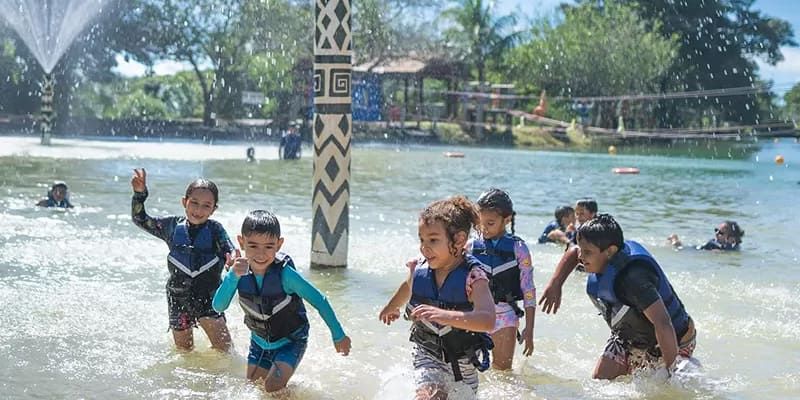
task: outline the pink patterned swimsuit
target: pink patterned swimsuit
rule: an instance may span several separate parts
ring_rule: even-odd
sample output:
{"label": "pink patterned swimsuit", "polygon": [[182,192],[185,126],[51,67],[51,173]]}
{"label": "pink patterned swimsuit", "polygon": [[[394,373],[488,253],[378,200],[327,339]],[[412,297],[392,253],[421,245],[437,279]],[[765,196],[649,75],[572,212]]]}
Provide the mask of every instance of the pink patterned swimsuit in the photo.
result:
{"label": "pink patterned swimsuit", "polygon": [[[523,294],[523,308],[536,307],[536,291],[533,279],[533,270],[531,254],[526,244],[523,240],[517,240],[514,245],[514,251],[520,270],[520,287]],[[501,302],[495,305],[496,320],[494,330],[489,333],[493,334],[502,329],[510,327],[519,328],[519,319],[509,303]],[[470,241],[467,246],[467,251],[471,253],[473,241]]]}

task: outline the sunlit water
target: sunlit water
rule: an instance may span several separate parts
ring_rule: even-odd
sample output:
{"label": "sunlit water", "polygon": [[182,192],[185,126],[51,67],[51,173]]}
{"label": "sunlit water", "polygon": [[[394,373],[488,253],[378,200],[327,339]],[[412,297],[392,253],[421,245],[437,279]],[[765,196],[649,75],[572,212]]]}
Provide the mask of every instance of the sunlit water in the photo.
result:
{"label": "sunlit water", "polygon": [[[315,312],[311,312],[312,332],[308,351],[289,387],[291,399],[403,399],[412,397],[413,386],[407,321],[386,328],[376,319],[379,310],[405,275],[404,260],[416,254],[416,215],[427,202],[459,192],[474,198],[490,185],[508,189],[515,203],[517,232],[533,244],[556,206],[586,195],[597,197],[602,210],[618,216],[627,237],[644,242],[661,262],[699,329],[697,356],[705,370],[674,385],[661,385],[650,378],[627,378],[613,383],[589,379],[609,332],[583,292],[583,277],[575,275],[565,285],[563,307],[556,316],[537,314],[534,356],[524,359],[518,350],[512,373],[483,373],[479,397],[485,399],[554,398],[785,398],[800,394],[800,279],[797,243],[800,147],[792,141],[768,143],[742,159],[700,158],[676,149],[670,157],[464,148],[465,159],[442,158],[442,148],[357,145],[353,150],[349,269],[330,271],[309,271],[311,160],[278,161],[276,147],[258,146],[255,154],[265,161],[244,163],[245,144],[216,144],[57,140],[54,147],[39,147],[36,139],[0,138],[0,376],[2,398],[225,398],[254,399],[268,397],[244,380],[249,333],[236,303],[227,314],[236,347],[232,355],[216,354],[200,331],[195,331],[197,350],[187,355],[175,352],[167,327],[165,245],[130,223],[130,171],[135,167],[147,167],[151,196],[146,205],[152,215],[181,213],[179,198],[190,179],[203,174],[221,187],[220,207],[214,216],[234,236],[247,210],[267,207],[279,215],[286,240],[284,249],[295,258],[302,273],[327,294],[354,343],[351,357],[340,357],[334,351],[327,328]],[[670,249],[664,238],[677,232],[687,244],[700,244],[714,233],[712,229],[722,219],[736,219],[746,231],[742,252],[726,254]],[[75,211],[58,212],[32,207],[55,178],[69,182]],[[562,251],[557,246],[532,244],[537,286],[541,291]],[[640,176],[616,176],[609,171],[616,166],[639,166]],[[787,164],[775,166],[775,154],[783,154]]]}

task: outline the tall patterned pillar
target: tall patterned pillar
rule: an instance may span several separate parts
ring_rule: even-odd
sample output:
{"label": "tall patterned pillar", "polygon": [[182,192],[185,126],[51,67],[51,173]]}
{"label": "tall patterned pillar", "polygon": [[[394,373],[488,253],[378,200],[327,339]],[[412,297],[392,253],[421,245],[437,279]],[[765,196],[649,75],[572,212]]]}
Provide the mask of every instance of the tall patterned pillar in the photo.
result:
{"label": "tall patterned pillar", "polygon": [[313,215],[311,261],[311,268],[343,267],[347,265],[349,223],[349,207],[350,150],[352,127],[351,104],[351,62],[352,52],[351,15],[350,0],[315,0],[315,36],[314,89],[315,111],[313,125],[314,137],[313,192],[312,209]]}
{"label": "tall patterned pillar", "polygon": [[53,86],[53,80],[51,74],[45,74],[41,94],[41,117],[40,121],[41,141],[41,145],[51,145],[51,137],[53,117],[53,99],[54,95]]}

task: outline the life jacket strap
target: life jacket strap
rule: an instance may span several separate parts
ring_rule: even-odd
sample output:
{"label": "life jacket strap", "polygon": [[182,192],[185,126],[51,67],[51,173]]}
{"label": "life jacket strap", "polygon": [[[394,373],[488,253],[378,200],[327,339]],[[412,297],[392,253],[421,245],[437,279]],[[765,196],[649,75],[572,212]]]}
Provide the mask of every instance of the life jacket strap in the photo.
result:
{"label": "life jacket strap", "polygon": [[201,266],[197,271],[193,271],[187,266],[182,263],[174,257],[172,255],[168,255],[168,261],[184,273],[192,278],[194,278],[205,272],[214,266],[219,262],[219,258],[220,257],[216,256],[211,260],[207,263]]}

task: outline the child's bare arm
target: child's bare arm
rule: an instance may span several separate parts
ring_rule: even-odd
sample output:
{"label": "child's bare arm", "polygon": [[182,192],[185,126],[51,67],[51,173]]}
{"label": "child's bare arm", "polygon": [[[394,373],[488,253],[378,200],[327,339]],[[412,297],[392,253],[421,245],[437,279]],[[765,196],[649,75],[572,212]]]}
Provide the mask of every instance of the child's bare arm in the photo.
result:
{"label": "child's bare arm", "polygon": [[388,325],[399,318],[401,314],[400,309],[410,300],[411,294],[411,290],[409,280],[405,280],[399,287],[387,304],[379,314],[379,319],[383,322]]}
{"label": "child's bare arm", "polygon": [[675,360],[678,354],[678,344],[676,334],[670,318],[662,299],[659,299],[643,311],[645,315],[654,326],[656,339],[661,350],[664,361],[668,370],[671,367]]}

